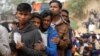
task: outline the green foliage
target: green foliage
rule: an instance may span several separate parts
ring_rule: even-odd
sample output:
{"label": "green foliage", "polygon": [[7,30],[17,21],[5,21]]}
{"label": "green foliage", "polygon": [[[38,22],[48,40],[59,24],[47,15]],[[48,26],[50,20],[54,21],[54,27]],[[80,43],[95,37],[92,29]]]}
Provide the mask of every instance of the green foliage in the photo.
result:
{"label": "green foliage", "polygon": [[70,19],[71,23],[70,21],[70,24],[73,30],[74,29],[78,29],[78,25],[77,21]]}
{"label": "green foliage", "polygon": [[75,14],[75,16],[81,18],[84,14],[83,9],[84,11],[85,6],[88,4],[89,0],[69,0],[68,3],[68,9],[70,12]]}

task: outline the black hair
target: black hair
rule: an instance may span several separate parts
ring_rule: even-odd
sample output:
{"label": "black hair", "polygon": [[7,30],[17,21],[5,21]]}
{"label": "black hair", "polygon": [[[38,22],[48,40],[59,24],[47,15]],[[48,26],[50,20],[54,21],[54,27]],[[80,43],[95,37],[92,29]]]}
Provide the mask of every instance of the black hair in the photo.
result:
{"label": "black hair", "polygon": [[[42,18],[42,19],[48,16],[52,16],[52,14],[50,10],[45,10],[40,13]],[[44,29],[43,26],[43,20],[40,27],[41,32],[44,32],[48,29]],[[52,22],[52,18],[50,18],[51,20]]]}
{"label": "black hair", "polygon": [[34,0],[31,4],[31,5],[35,4],[35,2]]}
{"label": "black hair", "polygon": [[[48,16],[52,16],[52,12],[49,10],[45,10],[41,12],[41,17],[43,18]],[[51,18],[51,20],[52,20],[52,19]]]}
{"label": "black hair", "polygon": [[64,12],[68,15],[68,19],[66,20],[64,20],[70,24],[69,15],[69,14],[68,10],[64,9],[62,9],[62,12]]}
{"label": "black hair", "polygon": [[97,39],[97,38],[96,34],[93,34],[92,37],[93,39]]}
{"label": "black hair", "polygon": [[62,9],[62,11],[68,14],[69,16],[69,14],[68,10],[64,9]]}
{"label": "black hair", "polygon": [[33,14],[32,12],[31,19],[31,20],[35,18],[37,18],[41,21],[42,18],[40,14],[36,12],[34,12]]}
{"label": "black hair", "polygon": [[32,8],[31,8],[30,4],[26,3],[20,3],[17,7],[17,11],[20,11],[31,12]]}
{"label": "black hair", "polygon": [[56,0],[51,0],[53,1],[50,1],[49,5],[51,5],[51,3],[58,3],[60,9],[62,9],[62,3],[60,1]]}
{"label": "black hair", "polygon": [[88,34],[84,34],[80,37],[85,38],[89,38],[91,36]]}

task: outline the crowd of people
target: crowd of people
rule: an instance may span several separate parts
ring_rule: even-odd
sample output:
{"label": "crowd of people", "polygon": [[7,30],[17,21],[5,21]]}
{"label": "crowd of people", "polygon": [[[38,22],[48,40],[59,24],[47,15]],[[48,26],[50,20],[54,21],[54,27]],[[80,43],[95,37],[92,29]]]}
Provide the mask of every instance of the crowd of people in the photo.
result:
{"label": "crowd of people", "polygon": [[18,4],[15,15],[18,20],[18,22],[5,22],[1,24],[0,25],[0,56],[99,56],[100,52],[100,35],[97,39],[97,35],[93,33],[89,34],[90,33],[79,35],[81,36],[75,36],[75,31],[71,28],[70,24],[69,13],[66,9],[62,9],[62,4],[61,2],[56,0],[52,0],[51,2],[50,0],[49,6],[50,6],[49,10],[45,10],[40,13],[32,11],[34,12],[31,13],[32,9],[30,4],[26,3],[22,3]]}

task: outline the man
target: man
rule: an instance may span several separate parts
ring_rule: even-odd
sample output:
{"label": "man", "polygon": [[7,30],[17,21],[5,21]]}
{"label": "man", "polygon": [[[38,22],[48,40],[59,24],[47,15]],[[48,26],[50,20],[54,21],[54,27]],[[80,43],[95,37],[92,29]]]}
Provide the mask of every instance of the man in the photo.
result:
{"label": "man", "polygon": [[69,12],[67,10],[63,9],[62,8],[61,14],[62,18],[63,16],[64,22],[68,22],[69,26],[69,35],[70,43],[69,43],[67,48],[65,50],[65,56],[72,56],[72,50],[71,52],[72,48],[72,34],[73,36],[72,31],[72,27],[71,29],[70,25]]}
{"label": "man", "polygon": [[62,22],[62,17],[60,15],[62,7],[62,3],[61,2],[56,0],[52,0],[49,4],[50,5],[50,9],[53,14],[52,17],[52,21],[51,26],[55,28],[56,25]]}
{"label": "man", "polygon": [[[16,54],[18,55],[16,56],[41,56],[41,54],[39,53],[41,50],[42,48],[43,50],[42,39],[39,32],[38,31],[30,21],[29,22],[31,15],[31,6],[27,3],[20,3],[17,7],[16,18],[17,18],[19,22],[18,21],[17,29],[14,30],[12,36],[12,40],[10,44],[12,51],[13,52]],[[15,35],[16,32],[19,33],[17,36]],[[19,37],[17,38],[15,37]],[[19,40],[17,39],[19,38]],[[18,36],[19,35],[21,36]]]}
{"label": "man", "polygon": [[0,26],[0,56],[10,56],[11,52],[8,41],[9,37],[8,36],[8,32],[6,28],[1,25]]}
{"label": "man", "polygon": [[63,20],[69,21],[70,20],[69,17],[69,13],[66,9],[62,9],[61,12],[61,16],[65,19]]}
{"label": "man", "polygon": [[[46,39],[44,41],[46,42],[44,42],[46,47],[46,49],[45,49],[48,56],[58,56],[57,49],[57,45],[55,44],[58,44],[59,40],[58,36],[57,31],[50,26],[52,20],[51,17],[52,16],[51,11],[47,10],[46,10],[41,13],[42,19],[42,24],[40,28],[40,29],[42,33],[43,34],[47,36],[46,37],[42,37]],[[43,36],[44,35],[42,35],[42,36]]]}

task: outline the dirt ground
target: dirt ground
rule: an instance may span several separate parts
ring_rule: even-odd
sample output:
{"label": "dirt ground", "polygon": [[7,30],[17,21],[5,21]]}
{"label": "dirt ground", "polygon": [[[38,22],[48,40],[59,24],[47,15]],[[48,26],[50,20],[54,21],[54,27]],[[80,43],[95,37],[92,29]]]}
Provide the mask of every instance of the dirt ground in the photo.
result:
{"label": "dirt ground", "polygon": [[[87,13],[91,10],[91,9],[95,10],[100,13],[100,4],[99,6],[100,0],[90,0],[89,4],[87,5],[85,11],[83,11]],[[87,21],[89,16],[87,16],[87,18],[83,20],[79,21],[81,20],[77,20],[79,28],[77,29],[76,30],[76,31],[84,33],[88,31],[86,29],[82,24],[82,23]],[[100,33],[100,29],[95,29],[95,33]],[[87,11],[88,11],[88,12],[87,12]]]}

